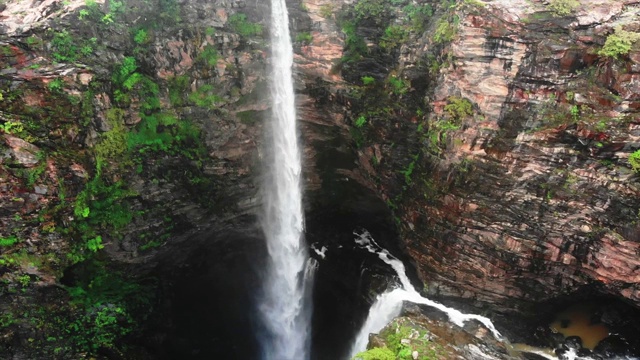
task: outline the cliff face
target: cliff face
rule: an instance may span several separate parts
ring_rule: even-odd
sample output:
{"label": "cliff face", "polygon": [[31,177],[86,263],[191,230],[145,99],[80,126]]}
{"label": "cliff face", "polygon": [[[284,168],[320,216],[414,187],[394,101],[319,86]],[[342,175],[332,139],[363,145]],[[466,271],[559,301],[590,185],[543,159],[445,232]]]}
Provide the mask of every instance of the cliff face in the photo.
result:
{"label": "cliff face", "polygon": [[[265,4],[248,7],[242,2],[107,2],[10,1],[2,4],[0,31],[0,274],[2,278],[2,358],[70,358],[99,353],[106,357],[139,356],[122,344],[124,336],[139,336],[140,327],[161,298],[156,296],[169,279],[153,269],[161,262],[169,274],[200,247],[207,246],[220,249],[213,255],[226,265],[223,253],[242,253],[245,246],[259,243],[253,210],[256,205],[259,150],[262,114],[269,106],[266,97],[266,48],[263,35]],[[218,230],[215,236],[201,236],[184,243],[189,235],[212,228]],[[227,228],[238,228],[239,236],[222,235]],[[236,238],[236,247],[228,246]]]}
{"label": "cliff face", "polygon": [[434,181],[447,190],[429,204],[411,201],[404,215],[407,247],[435,293],[467,297],[499,304],[537,302],[587,289],[624,298],[638,305],[640,301],[637,223],[638,195],[637,175],[631,168],[629,157],[637,148],[638,95],[637,46],[617,59],[598,53],[614,27],[621,26],[630,31],[638,31],[637,2],[585,1],[567,17],[549,14],[543,5],[496,1],[460,13],[460,27],[448,50],[451,66],[442,70],[432,98],[434,111],[429,120],[431,124],[451,116],[455,97],[468,99],[474,107],[447,137],[446,145],[435,160],[429,160]]}
{"label": "cliff face", "polygon": [[[349,126],[360,168],[342,172],[377,192],[394,211],[402,241],[432,293],[475,299],[509,310],[572,294],[611,295],[639,304],[637,217],[637,176],[628,158],[637,149],[638,91],[638,44],[632,45],[627,53],[613,56],[602,50],[608,37],[638,32],[638,2],[589,1],[560,13],[553,4],[493,1],[443,5],[435,2],[422,2],[377,13],[377,1],[363,1],[351,5],[332,2],[304,3],[315,24],[311,45],[301,47],[298,67],[302,73],[319,75],[335,100],[344,104],[344,120],[339,108],[326,107],[337,126]],[[344,50],[339,62],[335,52],[336,37],[334,21],[343,29]],[[310,65],[323,58],[334,63],[334,71],[327,73],[327,65]],[[317,113],[302,110],[302,122],[318,118]],[[305,78],[307,90],[315,85]]]}
{"label": "cliff face", "polygon": [[[501,310],[521,310],[528,305],[572,294],[608,294],[640,306],[637,177],[629,158],[639,147],[640,53],[631,40],[629,52],[609,56],[601,51],[608,37],[639,33],[637,1],[589,0],[565,12],[538,1],[394,1],[392,6],[384,0],[306,0],[288,2],[295,47],[295,82],[304,153],[309,240],[336,249],[351,241],[346,237],[319,236],[329,221],[344,221],[348,226],[385,227],[395,220],[401,241],[428,289],[435,294],[479,300]],[[44,345],[49,334],[59,335],[54,325],[36,329],[37,318],[52,324],[90,324],[101,311],[118,319],[108,333],[130,321],[145,322],[112,312],[120,303],[135,308],[145,305],[128,301],[139,289],[152,299],[160,288],[166,296],[191,289],[229,269],[248,286],[233,291],[243,298],[260,276],[242,271],[259,261],[263,250],[257,225],[263,121],[268,117],[268,1],[225,1],[31,2],[11,0],[0,6],[0,225],[2,292],[9,300],[3,304],[6,355],[40,354],[55,350],[57,344]],[[114,298],[107,290],[91,294],[92,278],[106,279],[96,263],[119,276],[104,281],[118,284],[130,273],[159,276],[161,285],[136,280],[136,290]],[[362,270],[347,260],[333,264],[329,258],[323,278],[341,278],[343,264],[356,276]],[[95,338],[101,351],[113,351],[115,340],[100,337],[104,329],[92,329],[93,333],[72,336]],[[47,310],[67,315],[45,318],[34,299],[49,298]],[[60,356],[97,351],[86,343],[79,351],[66,344]],[[349,282],[343,279],[334,297],[350,295]],[[78,295],[59,289],[59,284],[91,293]],[[18,316],[22,305],[41,315]],[[388,245],[394,242],[393,230],[388,230]],[[198,281],[182,282],[182,276],[191,276]]]}

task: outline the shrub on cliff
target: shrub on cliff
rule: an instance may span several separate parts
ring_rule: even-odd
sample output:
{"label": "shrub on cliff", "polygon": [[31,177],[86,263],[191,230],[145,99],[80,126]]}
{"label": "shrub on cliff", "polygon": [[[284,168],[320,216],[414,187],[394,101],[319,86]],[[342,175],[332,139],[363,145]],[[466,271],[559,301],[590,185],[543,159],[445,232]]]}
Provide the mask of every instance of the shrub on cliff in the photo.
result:
{"label": "shrub on cliff", "polygon": [[553,13],[558,16],[566,16],[572,14],[578,7],[580,3],[576,0],[551,0],[548,6]]}
{"label": "shrub on cliff", "polygon": [[261,35],[263,31],[263,27],[259,24],[248,21],[246,14],[239,13],[229,16],[228,22],[232,30],[240,35],[245,38],[253,36]]}
{"label": "shrub on cliff", "polygon": [[454,119],[458,121],[468,116],[473,115],[473,105],[468,99],[452,96],[447,99],[448,104],[443,109]]}
{"label": "shrub on cliff", "polygon": [[637,150],[629,156],[629,162],[632,168],[635,172],[640,173],[640,150]]}
{"label": "shrub on cliff", "polygon": [[633,45],[636,41],[640,40],[640,33],[637,33],[623,30],[619,27],[615,29],[615,33],[608,36],[602,49],[597,53],[600,55],[615,58],[619,57],[621,55],[625,55],[629,53]]}
{"label": "shrub on cliff", "polygon": [[381,26],[386,23],[391,16],[391,12],[389,4],[384,0],[360,0],[355,4],[354,8],[355,12],[355,16],[358,22],[369,21],[378,26]]}

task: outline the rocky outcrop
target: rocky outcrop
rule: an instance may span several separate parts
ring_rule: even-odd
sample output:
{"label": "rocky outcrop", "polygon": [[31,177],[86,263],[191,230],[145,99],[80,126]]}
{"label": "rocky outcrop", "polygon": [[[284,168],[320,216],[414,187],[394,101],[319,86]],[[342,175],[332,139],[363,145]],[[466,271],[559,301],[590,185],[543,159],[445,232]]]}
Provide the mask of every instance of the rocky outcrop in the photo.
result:
{"label": "rocky outcrop", "polygon": [[627,159],[638,147],[636,139],[637,99],[633,92],[622,90],[635,86],[633,65],[637,50],[617,60],[596,54],[613,27],[620,24],[633,31],[640,25],[632,17],[638,11],[636,3],[585,2],[569,17],[552,16],[542,4],[493,1],[459,13],[460,27],[448,50],[452,66],[441,70],[433,98],[434,111],[429,122],[435,124],[449,117],[453,97],[468,99],[473,106],[473,114],[461,121],[459,129],[448,134],[446,149],[428,161],[436,195],[422,201],[411,199],[403,216],[405,240],[408,249],[433,293],[466,297],[513,310],[523,305],[567,295],[582,290],[612,294],[640,305],[637,270],[640,265],[637,255],[640,247],[636,233],[638,182]]}
{"label": "rocky outcrop", "polygon": [[506,345],[493,339],[489,331],[485,328],[476,324],[468,324],[463,329],[449,323],[444,315],[430,309],[422,309],[416,305],[406,304],[403,310],[402,316],[395,318],[377,334],[371,334],[368,349],[379,348],[386,348],[398,353],[409,354],[416,359],[426,356],[438,358],[457,359],[497,359],[512,360],[524,358],[518,352],[513,350],[510,345]]}

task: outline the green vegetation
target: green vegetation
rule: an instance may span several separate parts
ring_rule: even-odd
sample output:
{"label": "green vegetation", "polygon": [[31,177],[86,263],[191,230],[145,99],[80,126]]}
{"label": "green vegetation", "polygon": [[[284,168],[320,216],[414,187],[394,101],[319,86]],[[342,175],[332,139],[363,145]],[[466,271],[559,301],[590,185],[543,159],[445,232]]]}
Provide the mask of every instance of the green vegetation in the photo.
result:
{"label": "green vegetation", "polygon": [[88,17],[90,13],[89,10],[85,9],[80,9],[79,12],[78,18],[79,20],[83,20],[87,17]]}
{"label": "green vegetation", "polygon": [[482,8],[486,7],[486,4],[483,2],[479,0],[464,0],[465,4],[467,4],[478,7]]}
{"label": "green vegetation", "polygon": [[153,283],[146,284],[128,279],[122,272],[108,268],[104,263],[92,259],[81,264],[74,272],[78,279],[75,285],[67,288],[72,300],[72,304],[76,309],[71,317],[61,316],[54,316],[51,320],[53,326],[57,326],[68,336],[72,339],[72,343],[80,350],[94,354],[101,349],[116,349],[120,339],[134,330],[140,322],[148,317],[152,305],[153,293],[152,289]]}
{"label": "green vegetation", "polygon": [[354,12],[356,20],[359,22],[363,21],[372,22],[377,26],[382,26],[386,22],[387,22],[391,15],[389,4],[387,4],[387,0],[359,0],[354,7]]}
{"label": "green vegetation", "polygon": [[177,155],[183,155],[189,158],[195,157],[203,152],[202,145],[200,145],[200,130],[189,121],[181,120],[167,112],[160,112],[152,115],[143,116],[143,119],[129,135],[127,142],[128,150],[135,150],[139,153],[154,152],[162,152]]}
{"label": "green vegetation", "polygon": [[366,44],[363,38],[357,35],[357,26],[355,21],[345,21],[342,25],[342,30],[346,37],[345,40],[344,54],[341,60],[343,62],[351,62],[360,60],[363,56],[368,53],[368,49]]}
{"label": "green vegetation", "polygon": [[295,41],[301,43],[309,45],[313,40],[313,36],[308,32],[297,33]]}
{"label": "green vegetation", "polygon": [[180,107],[185,105],[185,94],[189,93],[190,80],[189,76],[185,75],[182,75],[169,78],[168,81],[169,99],[173,107]]}
{"label": "green vegetation", "polygon": [[632,168],[636,173],[640,173],[640,150],[636,150],[636,151],[629,155],[629,162]]}
{"label": "green vegetation", "polygon": [[110,130],[101,134],[99,143],[95,145],[95,150],[97,162],[103,164],[112,159],[121,161],[127,149],[127,130],[124,124],[124,110],[117,108],[111,108],[106,113],[106,117]]}
{"label": "green vegetation", "polygon": [[148,32],[144,29],[140,29],[135,33],[134,38],[134,42],[138,45],[142,45],[148,42],[149,41],[149,37]]}
{"label": "green vegetation", "polygon": [[401,79],[395,76],[390,76],[388,79],[388,83],[393,94],[398,95],[403,95],[407,93],[410,87],[410,85],[409,81],[405,79]]}
{"label": "green vegetation", "polygon": [[107,230],[115,237],[119,236],[121,230],[132,221],[133,215],[128,206],[126,199],[137,194],[127,189],[123,181],[111,182],[104,179],[102,175],[102,166],[99,162],[96,175],[86,184],[84,189],[77,195],[73,204],[75,219],[67,231],[80,237],[84,242],[69,255],[72,262],[77,262],[85,259],[87,252],[92,253],[102,248],[102,239],[98,232]]}
{"label": "green vegetation", "polygon": [[418,360],[432,360],[444,358],[445,352],[441,345],[432,342],[428,339],[426,330],[420,326],[416,326],[412,321],[406,318],[401,318],[394,321],[384,329],[379,335],[386,345],[385,347],[377,347],[360,353],[353,357],[353,360],[413,360],[412,352],[415,351],[419,354]]}
{"label": "green vegetation", "polygon": [[18,242],[18,240],[16,236],[12,235],[7,237],[1,237],[0,235],[0,247],[8,247],[13,245]]}
{"label": "green vegetation", "polygon": [[97,43],[97,38],[91,38],[80,43],[76,41],[68,31],[65,29],[55,33],[50,42],[52,50],[52,55],[55,62],[74,62],[78,60],[81,55],[85,57],[92,55]]}
{"label": "green vegetation", "polygon": [[56,78],[48,83],[47,86],[51,92],[61,92],[63,88],[63,83],[62,79],[58,78]]}
{"label": "green vegetation", "polygon": [[334,7],[333,4],[330,3],[328,4],[321,5],[319,10],[320,12],[320,16],[322,16],[324,18],[328,18],[332,17],[334,11]]}
{"label": "green vegetation", "polygon": [[425,29],[425,27],[428,22],[429,18],[433,16],[433,9],[430,4],[424,4],[420,5],[412,4],[404,6],[403,10],[406,14],[411,24],[411,29],[416,32],[423,32]]}
{"label": "green vegetation", "polygon": [[56,33],[51,41],[51,45],[53,50],[54,50],[53,57],[56,62],[71,62],[76,61],[79,51],[72,38],[68,31],[65,29],[60,32]]}
{"label": "green vegetation", "polygon": [[375,83],[375,78],[374,78],[370,76],[363,76],[361,79],[363,83],[365,86],[371,85]]}
{"label": "green vegetation", "polygon": [[222,99],[214,93],[214,89],[213,85],[206,84],[198,87],[196,91],[192,92],[188,97],[189,101],[197,106],[207,108],[213,109],[217,103],[221,101]]}
{"label": "green vegetation", "polygon": [[217,50],[214,46],[210,45],[206,45],[198,55],[195,60],[197,63],[201,64],[207,68],[212,69],[216,67],[219,57],[219,55]]}
{"label": "green vegetation", "polygon": [[413,173],[417,162],[419,157],[419,154],[417,154],[413,156],[412,160],[405,169],[401,171],[404,177],[406,186],[407,185],[411,185],[413,183],[412,176]]}
{"label": "green vegetation", "polygon": [[1,131],[8,134],[17,135],[21,134],[24,130],[24,125],[20,122],[13,121],[9,120],[8,119],[5,123],[1,124],[0,125],[0,131]]}
{"label": "green vegetation", "polygon": [[356,120],[354,124],[355,127],[360,128],[361,128],[366,124],[367,120],[365,116],[364,115],[360,115]]}
{"label": "green vegetation", "polygon": [[578,0],[550,0],[548,7],[552,11],[554,15],[559,16],[566,16],[571,14],[578,8],[580,4]]}
{"label": "green vegetation", "polygon": [[444,108],[445,112],[453,119],[458,121],[468,116],[473,115],[473,105],[468,99],[452,96],[447,99],[447,104]]}
{"label": "green vegetation", "polygon": [[389,25],[385,30],[384,34],[380,40],[380,47],[386,50],[391,50],[396,48],[406,41],[408,35],[406,31],[403,26],[397,25]]}
{"label": "green vegetation", "polygon": [[597,53],[600,55],[609,57],[613,58],[617,58],[622,55],[625,55],[629,53],[634,43],[640,40],[640,33],[632,32],[623,30],[619,27],[615,29],[615,33],[608,36],[602,49]]}
{"label": "green vegetation", "polygon": [[263,31],[262,25],[256,23],[248,22],[246,14],[241,13],[237,13],[230,16],[228,20],[229,25],[232,30],[233,31],[238,34],[245,38],[255,36],[262,35]]}
{"label": "green vegetation", "polygon": [[453,40],[457,32],[457,27],[459,23],[459,17],[454,14],[451,20],[443,18],[438,21],[435,32],[434,31],[433,39],[436,44],[449,42]]}
{"label": "green vegetation", "polygon": [[356,354],[353,358],[353,360],[397,360],[395,355],[390,349],[386,348],[373,348],[363,352]]}

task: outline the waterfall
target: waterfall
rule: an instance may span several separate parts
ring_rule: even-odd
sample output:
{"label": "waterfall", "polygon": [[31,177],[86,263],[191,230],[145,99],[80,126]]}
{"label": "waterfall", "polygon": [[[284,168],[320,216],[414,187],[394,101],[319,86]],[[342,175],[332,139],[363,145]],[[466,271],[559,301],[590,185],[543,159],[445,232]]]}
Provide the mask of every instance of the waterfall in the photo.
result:
{"label": "waterfall", "polygon": [[264,360],[279,360],[308,359],[309,355],[310,290],[314,268],[314,264],[308,264],[308,256],[303,237],[304,223],[302,207],[300,178],[301,174],[301,157],[297,141],[296,118],[292,77],[293,53],[289,30],[288,14],[285,0],[272,0],[271,22],[272,72],[271,90],[272,96],[272,114],[269,144],[270,156],[269,162],[265,164],[267,168],[263,190],[264,200],[264,214],[262,225],[266,237],[269,259],[263,291],[258,307],[267,333],[263,337],[262,343]]}
{"label": "waterfall", "polygon": [[465,322],[472,320],[478,321],[488,328],[498,340],[502,337],[488,318],[473,314],[465,314],[457,310],[423,297],[418,293],[410,282],[406,274],[404,264],[375,242],[366,230],[361,233],[356,233],[356,243],[377,256],[394,269],[400,280],[402,288],[397,288],[379,295],[369,311],[368,317],[359,332],[352,347],[349,360],[358,353],[365,350],[370,333],[377,333],[394,318],[400,314],[403,301],[409,301],[418,304],[428,305],[446,313],[450,321],[459,326],[463,326]]}

